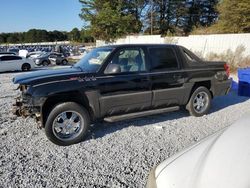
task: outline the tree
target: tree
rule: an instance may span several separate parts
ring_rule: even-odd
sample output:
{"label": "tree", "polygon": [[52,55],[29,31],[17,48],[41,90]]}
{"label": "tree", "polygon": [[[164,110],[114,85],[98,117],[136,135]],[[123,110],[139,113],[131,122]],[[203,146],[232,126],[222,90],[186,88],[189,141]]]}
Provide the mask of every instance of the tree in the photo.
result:
{"label": "tree", "polygon": [[224,0],[219,4],[218,9],[220,14],[219,19],[217,26],[219,32],[224,33],[242,33],[250,32],[250,4],[249,0]]}
{"label": "tree", "polygon": [[[54,30],[56,31],[49,31],[37,29],[32,29],[26,32],[12,33],[0,33],[0,44],[3,43],[26,43],[45,42],[50,42],[61,41],[70,40],[78,42],[80,42],[83,40],[80,31],[76,28],[75,28],[70,32],[60,31]],[[93,42],[94,40],[89,30],[84,30],[84,42]]]}
{"label": "tree", "polygon": [[89,29],[82,29],[80,32],[81,37],[79,38],[81,38],[81,42],[87,43],[90,42],[94,42],[94,39],[91,35],[91,33]]}
{"label": "tree", "polygon": [[56,41],[61,41],[68,40],[67,33],[68,32],[63,32],[55,30],[53,31],[51,31],[48,33],[49,37],[49,41],[55,42]]}
{"label": "tree", "polygon": [[[215,22],[218,14],[217,13],[215,7],[218,1],[219,0],[188,0],[190,1],[182,0],[151,0],[147,10],[146,32],[149,33],[150,28],[153,27],[153,34],[170,35],[186,35],[190,33],[193,29],[202,26],[208,26]],[[151,27],[151,21],[153,25]]]}
{"label": "tree", "polygon": [[217,13],[216,7],[218,3],[218,0],[209,0],[197,1],[193,0],[188,3],[189,9],[187,21],[187,26],[185,29],[185,33],[189,33],[195,28],[212,26],[210,25],[214,24],[218,16],[218,11]]}
{"label": "tree", "polygon": [[6,43],[6,39],[5,35],[1,34],[0,35],[0,45],[2,43]]}
{"label": "tree", "polygon": [[18,39],[16,35],[10,35],[7,39],[7,43],[15,43],[19,42]]}
{"label": "tree", "polygon": [[142,14],[144,3],[140,0],[133,1],[111,0],[79,0],[82,4],[82,11],[80,17],[86,21],[90,24],[90,29],[91,33],[95,38],[110,41],[127,34],[136,33],[141,32],[142,24],[140,20],[140,14]]}
{"label": "tree", "polygon": [[30,29],[29,31],[25,33],[25,42],[31,43],[39,41],[37,39],[36,33],[37,35],[36,29]]}
{"label": "tree", "polygon": [[69,34],[69,38],[71,41],[80,42],[80,32],[78,28],[76,28],[72,29],[72,30]]}

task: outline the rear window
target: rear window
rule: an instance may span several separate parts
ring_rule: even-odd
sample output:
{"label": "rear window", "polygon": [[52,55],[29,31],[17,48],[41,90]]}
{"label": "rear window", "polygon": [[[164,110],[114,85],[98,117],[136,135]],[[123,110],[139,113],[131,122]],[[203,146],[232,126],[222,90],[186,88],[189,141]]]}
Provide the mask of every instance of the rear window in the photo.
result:
{"label": "rear window", "polygon": [[172,48],[164,47],[157,47],[153,48],[149,48],[149,51],[151,58],[152,63],[151,68],[152,71],[163,70],[167,70],[176,69],[178,68],[178,64],[176,56],[174,51]]}
{"label": "rear window", "polygon": [[183,53],[185,57],[189,63],[197,63],[202,61],[200,58],[193,53],[187,49],[183,47],[181,47]]}

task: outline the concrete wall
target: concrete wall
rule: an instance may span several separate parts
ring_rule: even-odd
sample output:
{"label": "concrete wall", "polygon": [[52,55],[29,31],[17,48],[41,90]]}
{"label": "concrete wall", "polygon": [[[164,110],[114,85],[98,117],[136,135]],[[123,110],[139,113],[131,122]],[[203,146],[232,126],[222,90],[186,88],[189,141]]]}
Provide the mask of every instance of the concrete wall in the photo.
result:
{"label": "concrete wall", "polygon": [[[128,36],[124,38],[119,39],[115,42],[111,44],[134,44],[151,43],[155,43],[159,44],[168,43],[181,45],[186,47],[194,52],[198,52],[200,54],[205,57],[208,54],[212,52],[220,54],[225,52],[230,49],[230,50],[235,51],[237,47],[242,46],[246,49],[245,50],[244,55],[250,55],[250,33],[246,34],[227,34],[205,35],[191,35],[187,37],[162,37],[159,35],[144,35],[132,36]],[[102,46],[111,43],[106,43],[103,41],[97,41],[97,46]]]}
{"label": "concrete wall", "polygon": [[195,52],[200,52],[204,56],[212,52],[217,53],[219,54],[224,53],[228,50],[230,50],[235,51],[237,47],[243,46],[245,49],[244,55],[250,55],[250,34],[218,34],[216,35],[191,35],[187,37],[169,37],[165,38],[165,41],[168,42],[184,46],[189,49]]}

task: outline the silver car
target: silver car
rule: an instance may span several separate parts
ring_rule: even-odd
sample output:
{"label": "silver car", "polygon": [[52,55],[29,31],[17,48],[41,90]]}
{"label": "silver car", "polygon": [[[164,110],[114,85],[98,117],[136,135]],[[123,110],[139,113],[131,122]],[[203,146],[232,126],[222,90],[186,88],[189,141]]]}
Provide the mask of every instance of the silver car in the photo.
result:
{"label": "silver car", "polygon": [[216,133],[191,147],[169,158],[160,164],[151,171],[148,180],[147,187],[150,188],[250,188],[250,112],[231,126]]}
{"label": "silver car", "polygon": [[36,65],[41,66],[41,65],[43,66],[47,66],[53,62],[54,63],[57,65],[67,65],[68,61],[67,60],[61,53],[51,52],[45,52],[41,54],[37,57],[33,58],[34,61]]}

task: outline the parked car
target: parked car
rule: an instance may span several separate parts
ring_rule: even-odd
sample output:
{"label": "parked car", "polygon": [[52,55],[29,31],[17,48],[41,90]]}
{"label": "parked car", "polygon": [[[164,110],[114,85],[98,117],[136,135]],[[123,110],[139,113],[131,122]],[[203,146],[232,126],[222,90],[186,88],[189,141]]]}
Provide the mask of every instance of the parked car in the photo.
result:
{"label": "parked car", "polygon": [[70,68],[42,71],[16,76],[13,80],[15,84],[19,84],[23,94],[17,100],[17,104],[14,110],[15,114],[19,116],[24,116],[35,115],[40,122],[40,127],[44,127],[47,137],[53,142],[60,145],[68,145],[76,143],[82,140],[88,131],[90,123],[103,119],[109,122],[113,122],[122,120],[178,110],[183,106],[194,116],[201,116],[208,113],[211,105],[211,99],[215,96],[228,94],[230,88],[231,82],[229,78],[229,70],[226,62],[206,62],[200,59],[184,47],[173,45],[117,45],[97,48],[88,53],[76,64]]}
{"label": "parked car", "polygon": [[50,62],[53,62],[57,65],[67,65],[68,63],[68,61],[65,56],[61,53],[57,53],[53,52],[55,53],[51,53],[49,57]]}
{"label": "parked car", "polygon": [[[34,60],[35,64],[38,66],[47,66],[52,63],[50,62],[49,57],[50,53],[42,52],[42,54],[41,52],[39,56],[39,53],[37,57],[34,57],[37,55],[32,54],[30,58]],[[34,58],[31,57],[33,56]]]}
{"label": "parked car", "polygon": [[43,54],[44,54],[46,53],[41,51],[38,51],[34,52],[30,52],[27,54],[27,58],[34,59],[42,55]]}
{"label": "parked car", "polygon": [[34,61],[36,65],[41,66],[41,65],[46,66],[47,66],[53,62],[57,65],[66,65],[68,62],[66,58],[60,53],[52,52],[46,52],[48,53],[43,53],[39,56],[35,58],[33,58]]}
{"label": "parked car", "polygon": [[147,188],[151,188],[236,188],[246,188],[250,186],[250,150],[249,146],[250,140],[250,114],[247,114],[228,128],[222,130],[194,145],[167,159],[152,170],[148,178]]}
{"label": "parked car", "polygon": [[32,60],[26,59],[26,58],[14,55],[0,55],[0,72],[13,71],[28,71],[34,68],[35,66],[34,62]]}
{"label": "parked car", "polygon": [[10,48],[9,47],[8,52],[12,52],[16,54],[14,55],[18,55],[19,53],[19,49],[17,48]]}

